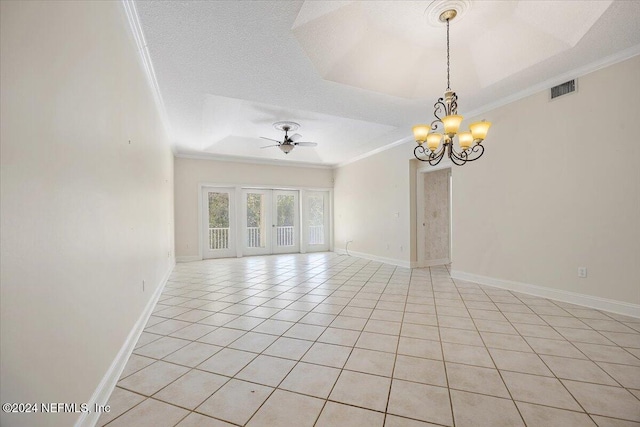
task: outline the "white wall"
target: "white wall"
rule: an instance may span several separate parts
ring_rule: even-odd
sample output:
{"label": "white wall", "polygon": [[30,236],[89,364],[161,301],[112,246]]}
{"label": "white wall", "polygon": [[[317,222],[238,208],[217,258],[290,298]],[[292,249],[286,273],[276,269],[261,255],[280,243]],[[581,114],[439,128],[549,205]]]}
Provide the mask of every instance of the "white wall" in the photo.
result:
{"label": "white wall", "polygon": [[331,188],[333,184],[333,171],[327,168],[295,167],[273,165],[184,158],[175,158],[175,215],[176,227],[175,232],[176,256],[183,259],[197,257],[199,253],[199,246],[198,226],[201,216],[198,210],[199,190],[199,184],[228,184],[229,186],[242,185],[271,186],[277,188],[305,187],[310,188]]}
{"label": "white wall", "polygon": [[[550,101],[547,90],[481,115],[494,123],[487,140],[485,156],[476,163],[453,169],[453,270],[636,304],[640,304],[640,182],[638,122],[640,115],[640,55],[578,79],[578,92]],[[577,278],[578,266],[588,267],[588,278]]]}
{"label": "white wall", "polygon": [[[88,402],[149,300],[173,264],[173,159],[120,2],[2,2],[1,7],[1,230],[1,402]],[[1,426],[70,426],[79,414],[40,414],[12,415],[1,413]]]}
{"label": "white wall", "polygon": [[[640,301],[640,171],[640,149],[636,126],[640,113],[640,55],[628,60],[579,78],[578,92],[549,102],[548,91],[541,92],[474,118],[466,117],[465,124],[484,117],[494,123],[486,143],[486,154],[477,162],[452,168],[453,186],[452,266],[455,272],[471,277],[517,282],[551,289],[558,298],[565,292],[587,295],[583,303],[597,303],[599,298],[634,304],[627,312],[637,312]],[[411,157],[414,143],[407,143],[335,170],[335,246],[338,251],[350,240],[349,250],[403,264],[416,259],[415,227],[416,169],[425,164],[406,160]],[[578,279],[578,266],[588,267],[588,277]],[[398,249],[411,247],[411,253]]]}
{"label": "white wall", "polygon": [[410,198],[410,188],[415,189],[415,172],[409,159],[412,152],[405,144],[335,169],[334,200],[334,241],[336,250],[344,250],[347,241],[352,241],[348,247],[349,252],[364,254],[401,265],[409,265],[414,244],[410,235],[411,223],[415,218]]}

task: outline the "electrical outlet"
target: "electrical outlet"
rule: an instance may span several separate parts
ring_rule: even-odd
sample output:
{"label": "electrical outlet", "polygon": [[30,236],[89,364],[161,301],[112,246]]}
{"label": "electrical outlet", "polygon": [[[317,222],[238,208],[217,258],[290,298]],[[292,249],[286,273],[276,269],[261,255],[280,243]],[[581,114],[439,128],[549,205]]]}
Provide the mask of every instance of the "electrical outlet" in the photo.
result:
{"label": "electrical outlet", "polygon": [[585,267],[578,267],[578,277],[581,278],[586,278],[587,276],[587,268]]}

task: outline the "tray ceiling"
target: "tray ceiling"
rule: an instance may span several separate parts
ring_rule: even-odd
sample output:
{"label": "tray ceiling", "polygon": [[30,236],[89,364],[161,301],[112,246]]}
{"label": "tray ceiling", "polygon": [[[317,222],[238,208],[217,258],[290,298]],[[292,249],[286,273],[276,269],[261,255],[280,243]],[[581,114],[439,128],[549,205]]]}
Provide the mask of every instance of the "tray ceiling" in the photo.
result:
{"label": "tray ceiling", "polygon": [[[429,19],[430,10],[444,2],[438,1],[292,1],[134,2],[166,113],[171,138],[178,154],[284,161],[336,165],[410,138],[412,124],[430,120],[432,104],[446,87],[446,29]],[[452,87],[459,93],[459,113],[466,115],[572,71],[585,70],[629,52],[640,53],[640,1],[475,1],[453,0],[467,8],[451,25]],[[270,124],[283,119],[299,122],[304,140],[318,142],[317,148],[297,148],[286,157],[279,149],[259,149],[265,142],[258,137],[280,137]]]}

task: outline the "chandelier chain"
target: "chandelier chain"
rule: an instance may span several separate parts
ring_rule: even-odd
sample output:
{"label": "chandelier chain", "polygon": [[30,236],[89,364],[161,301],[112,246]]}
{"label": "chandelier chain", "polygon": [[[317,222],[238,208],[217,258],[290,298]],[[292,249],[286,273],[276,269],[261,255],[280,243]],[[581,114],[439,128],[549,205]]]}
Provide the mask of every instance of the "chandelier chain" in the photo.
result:
{"label": "chandelier chain", "polygon": [[447,90],[450,90],[450,54],[449,27],[449,19],[446,20],[447,28]]}

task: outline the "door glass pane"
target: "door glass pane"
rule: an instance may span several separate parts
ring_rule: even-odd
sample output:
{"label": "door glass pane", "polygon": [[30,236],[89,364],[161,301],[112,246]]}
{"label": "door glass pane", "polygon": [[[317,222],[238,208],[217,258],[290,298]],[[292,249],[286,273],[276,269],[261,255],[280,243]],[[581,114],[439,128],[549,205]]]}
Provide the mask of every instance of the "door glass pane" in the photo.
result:
{"label": "door glass pane", "polygon": [[308,239],[308,243],[311,245],[324,244],[324,197],[321,195],[313,195],[308,197],[308,230],[309,234]]}
{"label": "door glass pane", "polygon": [[266,243],[265,235],[265,212],[264,208],[265,198],[264,194],[252,193],[247,193],[246,205],[247,209],[247,216],[246,220],[247,226],[247,247],[252,248],[264,248]]}
{"label": "door glass pane", "polygon": [[276,221],[277,241],[277,246],[294,246],[294,229],[295,207],[295,197],[292,195],[277,195],[277,217]]}
{"label": "door glass pane", "polygon": [[229,249],[229,193],[208,192],[209,208],[209,249]]}

